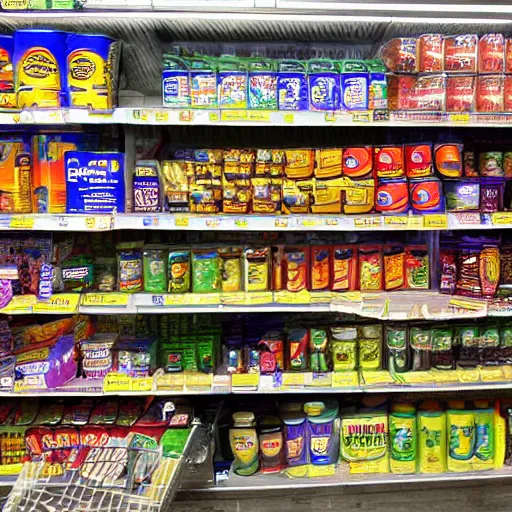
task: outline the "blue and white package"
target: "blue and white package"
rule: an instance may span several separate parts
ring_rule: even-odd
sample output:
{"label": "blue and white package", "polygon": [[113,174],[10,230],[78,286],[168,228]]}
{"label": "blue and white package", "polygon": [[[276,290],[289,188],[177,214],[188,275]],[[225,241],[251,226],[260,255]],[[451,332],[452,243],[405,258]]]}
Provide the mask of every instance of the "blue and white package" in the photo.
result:
{"label": "blue and white package", "polygon": [[340,64],[341,72],[341,108],[345,110],[368,110],[368,81],[369,79],[368,70],[362,61],[345,61]]}
{"label": "blue and white package", "polygon": [[93,152],[71,151],[65,153],[65,164],[67,189],[66,198],[66,213],[110,213],[115,210],[119,213],[125,213],[125,187],[124,164],[124,154],[115,152]]}

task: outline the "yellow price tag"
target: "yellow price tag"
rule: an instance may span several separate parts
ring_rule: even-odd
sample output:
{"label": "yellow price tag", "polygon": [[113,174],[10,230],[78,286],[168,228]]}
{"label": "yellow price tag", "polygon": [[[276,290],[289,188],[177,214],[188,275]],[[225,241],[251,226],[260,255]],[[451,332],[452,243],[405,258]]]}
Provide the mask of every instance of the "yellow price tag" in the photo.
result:
{"label": "yellow price tag", "polygon": [[233,374],[232,377],[231,384],[233,388],[240,387],[250,387],[257,388],[259,384],[259,374],[255,373],[250,373],[248,374]]}
{"label": "yellow price tag", "polygon": [[38,302],[33,305],[33,313],[53,313],[72,314],[77,313],[80,299],[80,294],[76,293],[74,294],[70,293],[68,294],[61,294],[53,295],[47,302]]}
{"label": "yellow price tag", "polygon": [[407,217],[408,221],[408,228],[411,229],[418,230],[423,229],[424,224],[423,221],[423,217],[421,216],[409,216]]}
{"label": "yellow price tag", "polygon": [[482,382],[497,382],[504,381],[504,373],[501,367],[487,367],[483,368],[480,368],[480,374]]}
{"label": "yellow price tag", "polygon": [[0,313],[8,314],[13,313],[22,313],[20,312],[31,313],[32,311],[33,305],[37,303],[37,297],[34,295],[22,295],[18,296],[13,296],[11,300],[4,309],[0,309]]}
{"label": "yellow price tag", "polygon": [[409,226],[408,216],[390,216],[388,217],[384,217],[384,222],[385,226],[388,226],[394,228],[408,228]]}
{"label": "yellow price tag", "polygon": [[97,307],[107,307],[111,306],[118,307],[124,307],[128,305],[129,299],[129,294],[123,293],[110,292],[108,293],[87,293],[82,295],[81,304],[82,306]]}
{"label": "yellow price tag", "polygon": [[305,227],[315,227],[320,226],[324,224],[324,220],[320,218],[303,218],[302,221],[302,225]]}
{"label": "yellow price tag", "polygon": [[479,382],[480,380],[480,373],[478,369],[476,368],[468,368],[462,369],[462,368],[456,370],[459,376],[459,381],[467,383],[472,382]]}
{"label": "yellow price tag", "polygon": [[459,373],[455,370],[430,370],[430,374],[431,373],[436,383],[451,383],[459,381]]}
{"label": "yellow price tag", "polygon": [[9,229],[26,229],[30,230],[34,229],[35,223],[35,217],[29,216],[11,216],[9,220]]}
{"label": "yellow price tag", "polygon": [[283,387],[303,387],[305,384],[305,373],[294,373],[288,372],[282,374]]}
{"label": "yellow price tag", "polygon": [[449,118],[450,122],[458,123],[462,124],[466,124],[470,122],[470,114],[468,113],[453,113],[455,114],[450,114]]}
{"label": "yellow price tag", "polygon": [[352,114],[352,121],[358,123],[356,122],[361,122],[365,123],[370,122],[370,114],[367,112],[360,112]]}
{"label": "yellow price tag", "polygon": [[175,220],[175,226],[178,227],[188,227],[189,225],[189,218],[187,217],[176,217]]}
{"label": "yellow price tag", "polygon": [[276,303],[289,304],[307,304],[311,303],[311,298],[310,294],[308,290],[302,290],[298,292],[280,291],[274,292],[274,300]]}
{"label": "yellow price tag", "polygon": [[160,391],[161,390],[183,390],[185,382],[185,378],[183,373],[165,373],[156,377],[156,389]]}
{"label": "yellow price tag", "polygon": [[205,374],[197,372],[184,372],[185,383],[188,388],[211,388],[213,381],[213,374]]}
{"label": "yellow price tag", "polygon": [[141,378],[143,377],[136,377],[132,378],[131,387],[131,391],[138,392],[149,392],[153,390],[153,379],[150,377]]}
{"label": "yellow price tag", "polygon": [[161,296],[153,296],[152,301],[155,306],[180,306],[185,305],[189,303],[188,296],[190,294],[166,294]]}
{"label": "yellow price tag", "polygon": [[492,223],[495,225],[508,225],[512,224],[512,212],[496,212],[491,214]]}
{"label": "yellow price tag", "polygon": [[284,228],[288,227],[288,219],[286,218],[276,218],[275,221],[275,227],[278,228]]}
{"label": "yellow price tag", "polygon": [[370,229],[382,226],[382,220],[380,216],[370,216],[368,217],[362,217],[354,219],[354,227],[362,229]]}
{"label": "yellow price tag", "polygon": [[110,392],[131,391],[131,380],[129,376],[123,373],[117,372],[109,372],[105,377],[103,382],[103,386],[104,392]]}
{"label": "yellow price tag", "polygon": [[196,306],[212,305],[216,305],[220,304],[221,298],[220,293],[198,293],[194,294],[188,294],[187,301],[188,304]]}
{"label": "yellow price tag", "polygon": [[220,120],[219,113],[216,111],[213,111],[209,112],[209,121],[212,122],[217,122]]}
{"label": "yellow price tag", "polygon": [[179,112],[179,121],[184,123],[188,123],[193,121],[194,116],[194,112],[190,110],[183,110]]}
{"label": "yellow price tag", "polygon": [[315,387],[323,387],[330,388],[332,385],[332,373],[313,373],[311,377],[311,381],[306,384]]}
{"label": "yellow price tag", "polygon": [[237,228],[247,228],[248,226],[248,220],[246,219],[236,219],[235,222],[235,226],[236,224]]}
{"label": "yellow price tag", "polygon": [[230,293],[222,293],[221,298],[221,303],[227,305],[244,305],[246,301],[246,296],[244,292],[232,292]]}
{"label": "yellow price tag", "polygon": [[362,371],[362,380],[364,384],[369,386],[372,385],[387,385],[394,384],[394,380],[391,374],[387,371],[372,371]]}
{"label": "yellow price tag", "polygon": [[247,118],[249,121],[258,122],[270,122],[270,112],[264,111],[248,111],[248,115]]}
{"label": "yellow price tag", "polygon": [[269,304],[273,302],[273,292],[246,292],[246,304],[250,305],[254,305]]}
{"label": "yellow price tag", "polygon": [[87,217],[85,219],[85,228],[92,230],[107,230],[111,228],[111,216],[101,215],[103,216]]}
{"label": "yellow price tag", "polygon": [[248,112],[245,110],[221,110],[221,121],[223,122],[248,121]]}
{"label": "yellow price tag", "polygon": [[331,123],[336,121],[336,117],[334,113],[329,112],[325,114],[324,118],[326,123]]}
{"label": "yellow price tag", "polygon": [[358,372],[354,371],[349,371],[345,372],[338,372],[332,373],[332,388],[353,388],[359,386],[359,377]]}
{"label": "yellow price tag", "polygon": [[294,114],[287,113],[289,114],[284,114],[284,118],[283,116],[284,123],[289,124],[294,124]]}
{"label": "yellow price tag", "polygon": [[168,122],[169,118],[169,114],[167,111],[163,110],[157,110],[155,113],[155,120],[158,122],[164,122],[164,123]]}
{"label": "yellow price tag", "polygon": [[325,292],[321,291],[319,292],[310,292],[310,300],[312,304],[321,304],[330,303],[333,299],[333,292]]}
{"label": "yellow price tag", "polygon": [[402,381],[407,384],[411,384],[420,385],[418,384],[430,385],[434,383],[434,379],[431,374],[427,371],[413,371],[411,372],[407,372],[400,375]]}
{"label": "yellow price tag", "polygon": [[424,227],[427,229],[436,229],[443,230],[448,229],[448,216],[445,214],[432,214],[424,216]]}

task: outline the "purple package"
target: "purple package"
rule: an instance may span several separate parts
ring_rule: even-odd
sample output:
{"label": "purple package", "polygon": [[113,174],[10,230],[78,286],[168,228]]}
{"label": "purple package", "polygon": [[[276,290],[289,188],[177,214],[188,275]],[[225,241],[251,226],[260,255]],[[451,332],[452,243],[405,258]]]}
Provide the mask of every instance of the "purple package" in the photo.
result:
{"label": "purple package", "polygon": [[287,466],[298,466],[308,464],[308,452],[307,448],[308,444],[306,425],[306,418],[305,414],[301,412],[285,414],[282,417],[285,427],[284,431],[285,433],[286,447],[285,447]]}
{"label": "purple package", "polygon": [[[77,364],[74,357],[74,350],[75,346],[74,335],[69,335],[61,336],[53,346],[47,349],[36,349],[22,353],[17,356],[16,373],[18,377],[16,385],[16,389],[20,390],[51,389],[62,386],[76,377],[77,369]],[[48,349],[48,356],[44,359],[40,358]]]}
{"label": "purple package", "polygon": [[504,180],[504,179],[492,177],[494,178],[480,178],[480,211],[483,213],[494,213],[503,210]]}

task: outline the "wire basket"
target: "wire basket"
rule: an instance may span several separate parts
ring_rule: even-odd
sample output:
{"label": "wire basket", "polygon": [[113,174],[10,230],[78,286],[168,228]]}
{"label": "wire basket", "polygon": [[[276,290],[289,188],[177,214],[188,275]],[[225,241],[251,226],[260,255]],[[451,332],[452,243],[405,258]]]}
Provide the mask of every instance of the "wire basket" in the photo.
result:
{"label": "wire basket", "polygon": [[65,468],[44,461],[26,463],[13,488],[4,507],[2,512],[166,512],[170,510],[171,503],[178,488],[183,465],[191,448],[198,425],[193,425],[182,454],[177,458],[163,457],[161,447],[153,439],[138,433],[129,434],[122,446],[111,446],[82,448],[78,450],[70,467]]}

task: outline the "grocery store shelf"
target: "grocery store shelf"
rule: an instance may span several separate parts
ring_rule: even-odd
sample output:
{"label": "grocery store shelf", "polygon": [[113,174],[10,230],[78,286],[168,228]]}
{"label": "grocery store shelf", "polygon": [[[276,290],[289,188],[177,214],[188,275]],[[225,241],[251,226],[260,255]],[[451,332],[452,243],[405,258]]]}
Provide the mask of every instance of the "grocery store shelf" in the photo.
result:
{"label": "grocery store shelf", "polygon": [[13,111],[5,110],[0,112],[0,125],[60,125],[93,124],[165,125],[256,126],[307,126],[342,127],[360,125],[370,125],[384,128],[428,126],[437,127],[512,127],[512,113],[471,113],[363,111],[353,112],[318,112],[302,111],[298,112],[278,111],[200,109],[174,109],[144,106],[117,108],[111,111],[101,111],[95,112],[84,109],[75,109],[69,108]]}
{"label": "grocery store shelf", "polygon": [[507,316],[512,313],[512,302],[495,302],[441,294],[436,291],[406,291],[366,293],[356,292],[311,292],[303,290],[299,292],[278,291],[274,292],[254,292],[169,294],[141,293],[130,294],[121,292],[55,293],[48,301],[38,302],[36,297],[30,295],[14,296],[9,304],[0,310],[0,314],[16,315],[21,314],[124,314],[213,313],[236,313],[247,312],[258,313],[281,312],[299,313],[325,312],[342,313],[380,320],[444,320]]}
{"label": "grocery store shelf", "polygon": [[347,476],[316,478],[290,479],[284,476],[253,475],[249,478],[245,477],[229,478],[216,486],[190,489],[186,489],[186,493],[197,492],[247,492],[253,490],[263,491],[300,489],[330,487],[342,487],[368,485],[385,485],[408,484],[432,482],[445,482],[502,479],[512,479],[512,468],[502,468],[504,469],[482,472],[402,475],[386,474],[349,475]]}
{"label": "grocery store shelf", "polygon": [[356,231],[427,231],[452,229],[477,230],[508,229],[512,227],[512,212],[500,212],[489,214],[474,212],[457,212],[420,215],[383,215],[379,214],[353,215],[334,214],[328,215],[305,214],[301,215],[259,215],[255,214],[241,215],[220,214],[216,215],[155,213],[129,214],[0,214],[0,229],[5,230],[67,231],[72,232],[126,230],[207,231]]}

